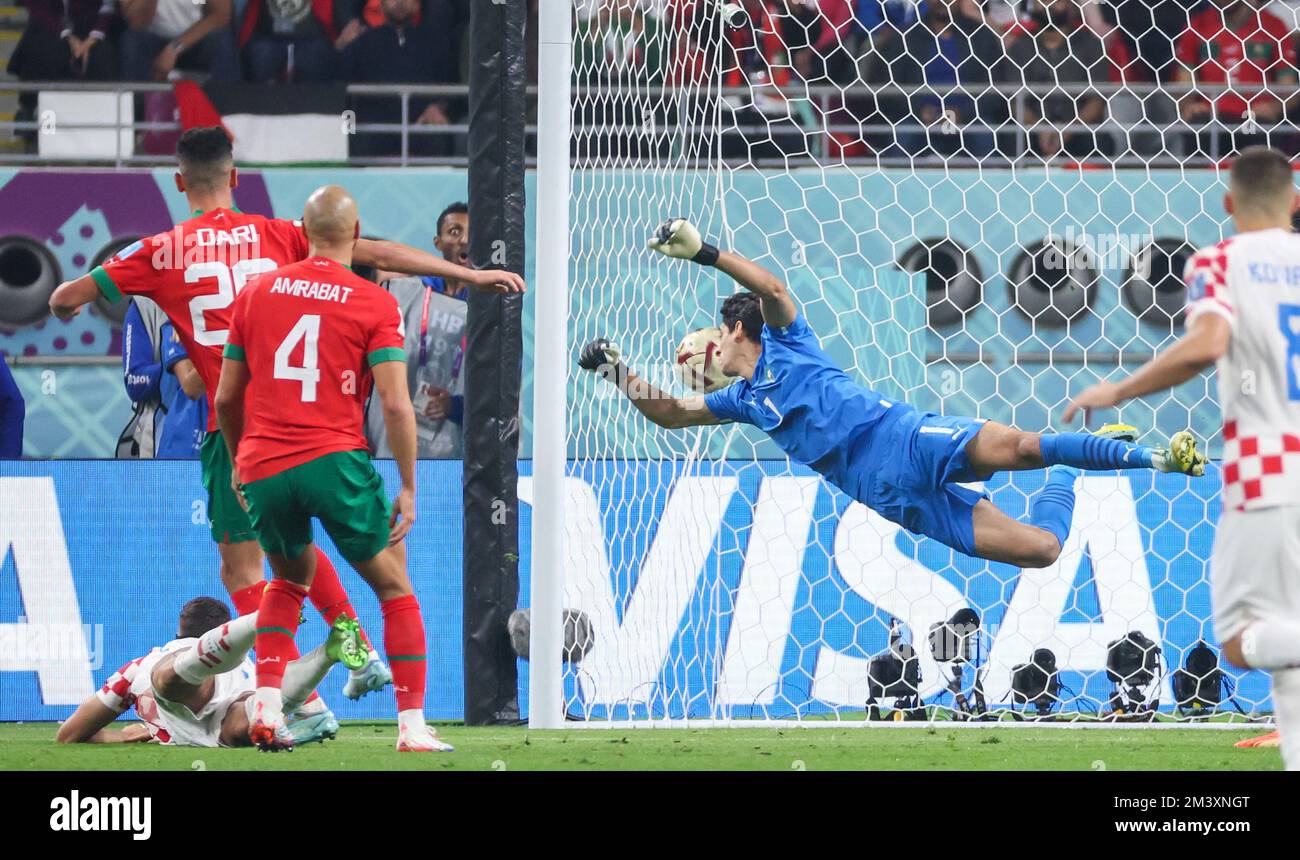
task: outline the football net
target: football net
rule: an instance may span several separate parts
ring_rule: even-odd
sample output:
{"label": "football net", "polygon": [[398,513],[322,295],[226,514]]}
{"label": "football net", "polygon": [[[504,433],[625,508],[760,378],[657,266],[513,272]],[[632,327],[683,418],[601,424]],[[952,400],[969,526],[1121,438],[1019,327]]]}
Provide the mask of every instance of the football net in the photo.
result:
{"label": "football net", "polygon": [[[1191,126],[1178,117],[1183,90],[1146,84],[1124,49],[1144,35],[1072,2],[1025,8],[968,2],[930,4],[981,18],[934,24],[912,4],[883,3],[881,21],[853,21],[837,1],[591,0],[576,4],[573,22],[569,345],[607,335],[642,376],[677,397],[692,394],[676,371],[678,342],[690,332],[718,324],[718,304],[736,288],[716,271],[659,257],[644,247],[653,229],[668,216],[689,216],[705,235],[782,276],[824,347],[856,381],[926,411],[991,419],[1035,432],[1058,429],[1069,392],[1140,363],[1182,331],[1182,264],[1193,248],[1222,239],[1221,175],[1209,166],[1263,128]],[[1220,664],[1212,632],[1208,575],[1219,484],[1217,468],[1200,481],[1143,472],[1087,473],[1080,479],[1072,532],[1057,564],[1035,571],[973,560],[886,521],[789,461],[754,427],[731,426],[665,431],[644,419],[611,387],[573,366],[569,369],[564,604],[580,640],[564,667],[564,708],[577,721],[751,723],[755,720],[998,719],[1239,721],[1269,712],[1266,678]],[[1190,427],[1217,457],[1219,412],[1210,375],[1108,416],[1140,427],[1148,444]],[[1044,473],[997,475],[985,485],[998,507],[1023,520]]]}

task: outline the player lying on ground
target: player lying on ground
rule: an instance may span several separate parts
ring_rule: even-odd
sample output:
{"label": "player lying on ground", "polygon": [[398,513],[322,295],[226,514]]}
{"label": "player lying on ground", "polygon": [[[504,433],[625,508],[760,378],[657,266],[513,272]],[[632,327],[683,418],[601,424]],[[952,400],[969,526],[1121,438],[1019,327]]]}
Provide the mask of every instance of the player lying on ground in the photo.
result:
{"label": "player lying on ground", "polygon": [[1222,513],[1216,531],[1211,567],[1215,634],[1227,659],[1238,667],[1270,670],[1275,711],[1286,768],[1300,771],[1300,237],[1290,229],[1300,205],[1290,164],[1284,154],[1259,146],[1245,151],[1233,164],[1224,205],[1233,220],[1236,236],[1193,254],[1184,270],[1188,293],[1185,336],[1119,383],[1101,382],[1082,392],[1065,410],[1065,420],[1183,384],[1218,362],[1219,397],[1224,420]]}
{"label": "player lying on ground", "polygon": [[[60,726],[56,739],[62,743],[124,743],[154,741],[168,745],[202,747],[249,747],[248,730],[254,668],[247,655],[254,642],[257,620],[256,613],[232,619],[224,602],[206,596],[189,600],[181,610],[176,639],[121,667]],[[333,624],[325,643],[288,664],[285,670],[285,701],[301,704],[337,661],[353,667],[365,664],[366,650],[356,621],[339,617]],[[286,731],[287,738],[301,743],[335,737],[339,726],[331,715],[321,714]],[[142,722],[117,731],[106,727],[133,706]]]}
{"label": "player lying on ground", "polygon": [[[243,213],[234,207],[233,191],[238,181],[229,137],[221,127],[190,129],[178,140],[176,186],[196,215],[168,231],[134,243],[88,274],[59,286],[49,300],[54,314],[64,320],[101,294],[116,302],[124,294],[148,296],[166,312],[200,376],[209,399],[209,423],[200,456],[212,537],[219,547],[221,579],[240,615],[257,611],[265,584],[263,558],[248,517],[231,490],[229,455],[217,427],[212,402],[217,386],[232,304],[250,277],[305,258],[309,247],[300,222]],[[508,271],[475,271],[426,252],[393,242],[359,239],[354,250],[354,262],[388,270],[453,278],[487,291],[522,292],[522,278]],[[329,559],[320,554],[310,600],[329,623],[339,616],[357,617]],[[373,651],[370,663],[350,676],[343,694],[354,700],[391,682],[391,674]],[[324,703],[314,697],[299,716],[313,716],[324,709]]]}
{"label": "player lying on ground", "polygon": [[[736,421],[759,426],[792,460],[811,467],[835,486],[889,520],[971,556],[1033,568],[1051,565],[1060,553],[1071,526],[1077,470],[1139,468],[1202,475],[1204,463],[1189,432],[1176,433],[1168,450],[1133,445],[1134,428],[1106,428],[1107,434],[1068,433],[1053,435],[1025,432],[986,420],[935,415],[886,398],[850,379],[823,350],[781,281],[751,261],[703,243],[695,227],[682,219],[665,221],[649,245],[662,254],[718,268],[748,291],[728,297],[721,306],[723,330],[718,357],[721,372],[740,381],[702,397],[673,398],[645,383],[622,363],[618,349],[602,337],[585,346],[579,364],[614,382],[640,412],[660,427],[679,428]],[[1031,502],[1029,523],[1018,522],[993,505],[987,494],[958,484],[986,480],[998,471],[1038,469],[1051,466],[1044,489]]]}
{"label": "player lying on ground", "polygon": [[[303,220],[310,246],[309,258],[252,280],[235,303],[215,407],[234,470],[234,492],[246,502],[249,517],[272,566],[273,579],[263,593],[259,611],[257,689],[250,735],[262,749],[281,749],[285,706],[281,676],[320,557],[313,543],[312,520],[318,518],[341,553],[374,589],[383,610],[385,651],[392,665],[398,708],[398,751],[451,751],[425,723],[426,640],[419,606],[406,571],[405,538],[415,519],[415,419],[406,379],[403,324],[394,295],[354,274],[349,268],[360,227],[355,202],[342,187],[325,186],[308,198]],[[373,383],[380,399],[388,439],[401,479],[401,491],[390,510],[382,481],[370,461],[364,430],[364,406]]]}

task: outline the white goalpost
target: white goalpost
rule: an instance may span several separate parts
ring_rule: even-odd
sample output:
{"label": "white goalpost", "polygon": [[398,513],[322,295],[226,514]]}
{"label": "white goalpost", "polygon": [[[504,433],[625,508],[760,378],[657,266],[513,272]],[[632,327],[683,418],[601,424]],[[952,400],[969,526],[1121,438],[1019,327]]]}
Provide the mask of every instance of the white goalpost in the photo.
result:
{"label": "white goalpost", "polygon": [[[1038,571],[982,562],[900,529],[790,461],[756,428],[735,425],[668,432],[644,420],[612,387],[576,367],[577,350],[597,335],[618,343],[629,366],[674,397],[692,394],[674,374],[675,348],[685,333],[718,323],[718,304],[736,288],[715,270],[666,260],[645,249],[650,232],[667,217],[688,217],[711,239],[781,276],[827,352],[859,383],[928,412],[993,419],[1030,431],[1065,430],[1058,417],[1070,394],[1098,379],[1135,367],[1182,332],[1182,263],[1193,250],[1223,238],[1221,158],[1249,142],[1240,129],[1192,127],[1178,118],[1177,100],[1197,86],[1145,81],[1120,59],[1136,35],[1085,0],[1054,19],[1040,1],[886,3],[879,22],[843,17],[848,0],[540,0],[532,401],[532,468],[527,491],[531,621],[528,708],[530,727],[919,725],[1239,726],[1270,714],[1267,678],[1218,662],[1210,615],[1209,558],[1219,506],[1217,465],[1202,480],[1144,472],[1088,473],[1079,480],[1072,532],[1056,564]],[[1188,427],[1217,458],[1219,414],[1211,375],[1108,416],[1140,427],[1148,444]],[[985,487],[1002,510],[1023,519],[1044,474],[995,475]],[[565,617],[581,617],[591,636],[570,652]]]}

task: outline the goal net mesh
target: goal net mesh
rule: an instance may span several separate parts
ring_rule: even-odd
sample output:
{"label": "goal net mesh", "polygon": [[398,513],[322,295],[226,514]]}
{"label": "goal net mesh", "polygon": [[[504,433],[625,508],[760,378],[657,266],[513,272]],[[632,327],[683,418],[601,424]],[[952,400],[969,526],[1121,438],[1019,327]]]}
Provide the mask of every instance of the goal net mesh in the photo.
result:
{"label": "goal net mesh", "polygon": [[[689,331],[718,324],[719,302],[737,288],[717,271],[659,257],[645,248],[650,233],[668,216],[689,216],[706,236],[761,263],[783,279],[826,350],[858,382],[926,411],[1000,421],[1028,431],[1059,431],[1069,393],[1140,363],[1182,332],[1182,266],[1191,250],[1223,238],[1219,161],[1248,143],[1275,139],[1265,102],[1274,83],[1286,80],[1285,53],[1256,80],[1231,74],[1223,87],[1187,58],[1207,56],[1184,34],[1196,21],[1117,20],[1106,3],[852,3],[840,0],[579,0],[573,16],[570,344],[608,336],[643,377],[677,397],[690,394],[673,373],[676,344]],[[1216,466],[1200,481],[1139,471],[1089,473],[1080,479],[1072,532],[1057,563],[1039,571],[983,562],[902,530],[785,458],[760,431],[739,425],[664,431],[643,418],[612,387],[573,367],[569,373],[565,607],[581,614],[589,651],[565,665],[565,708],[577,720],[856,720],[926,714],[933,719],[1032,717],[1091,720],[1155,709],[1159,721],[1191,716],[1238,720],[1269,711],[1267,679],[1216,663],[1208,578],[1220,479]],[[1190,427],[1217,458],[1219,419],[1212,374],[1098,418],[1137,425],[1150,445]],[[1043,472],[996,475],[984,485],[1001,509],[1023,520]],[[1197,97],[1221,119],[1239,101],[1245,115],[1211,123],[1182,102]],[[1158,62],[1142,55],[1149,43],[1167,46]],[[1262,35],[1244,47],[1258,61]]]}

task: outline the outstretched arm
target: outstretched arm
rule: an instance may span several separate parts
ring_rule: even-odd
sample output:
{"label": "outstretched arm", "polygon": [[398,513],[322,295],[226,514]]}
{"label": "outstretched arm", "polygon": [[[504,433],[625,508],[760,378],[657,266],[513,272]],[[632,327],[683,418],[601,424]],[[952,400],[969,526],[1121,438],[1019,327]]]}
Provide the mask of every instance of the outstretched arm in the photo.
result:
{"label": "outstretched arm", "polygon": [[397,242],[359,238],[355,243],[353,256],[356,263],[377,269],[415,275],[427,275],[454,279],[470,284],[480,291],[500,293],[520,293],[525,291],[524,278],[514,273],[502,270],[475,270],[451,262],[439,256]]}
{"label": "outstretched arm", "polygon": [[622,362],[619,349],[603,337],[587,343],[580,356],[579,366],[586,370],[598,373],[604,379],[614,384],[645,417],[659,426],[669,429],[678,429],[695,426],[714,425],[722,422],[708,409],[704,397],[677,398],[660,390],[636,374]]}
{"label": "outstretched arm", "polygon": [[668,256],[715,267],[729,276],[744,288],[760,296],[762,315],[766,324],[774,328],[781,328],[793,322],[797,315],[797,309],[785,286],[779,278],[755,263],[733,252],[720,250],[714,246],[704,242],[695,226],[685,219],[669,219],[660,226],[649,242],[649,247]]}
{"label": "outstretched arm", "polygon": [[56,738],[57,742],[65,744],[76,743],[130,743],[150,740],[148,730],[137,724],[130,724],[122,730],[113,730],[106,727],[119,717],[118,712],[104,704],[96,695],[92,695],[81,704],[71,717],[60,725]]}
{"label": "outstretched arm", "polygon": [[1128,377],[1117,383],[1102,381],[1088,388],[1072,401],[1061,416],[1065,422],[1070,422],[1080,410],[1084,410],[1085,422],[1090,421],[1092,409],[1113,407],[1127,400],[1171,388],[1192,378],[1212,365],[1225,354],[1230,344],[1232,334],[1231,325],[1222,315],[1207,313],[1195,318],[1187,333],[1172,347],[1159,354]]}

